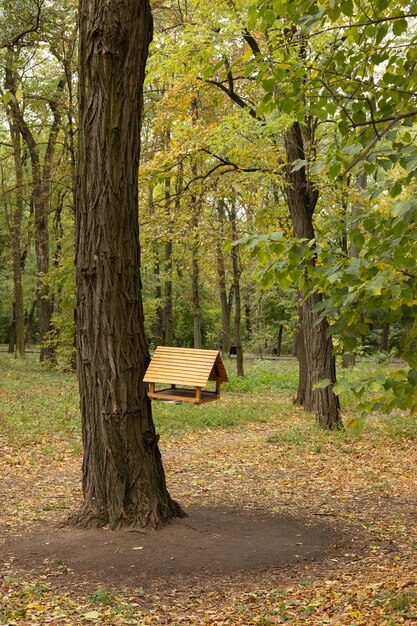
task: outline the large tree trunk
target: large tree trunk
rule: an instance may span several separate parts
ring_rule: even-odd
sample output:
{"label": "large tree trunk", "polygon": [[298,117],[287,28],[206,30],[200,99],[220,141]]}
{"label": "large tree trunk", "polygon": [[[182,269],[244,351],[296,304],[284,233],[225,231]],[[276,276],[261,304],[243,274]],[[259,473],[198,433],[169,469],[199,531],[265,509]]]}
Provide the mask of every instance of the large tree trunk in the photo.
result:
{"label": "large tree trunk", "polygon": [[[333,385],[336,381],[336,371],[331,338],[326,336],[328,325],[326,317],[318,324],[318,315],[315,311],[315,307],[321,301],[322,297],[320,293],[313,293],[309,295],[300,293],[301,317],[300,321],[304,340],[305,359],[308,375],[304,392],[304,407],[306,411],[315,411],[317,421],[323,427],[329,429],[340,427],[339,404],[338,398],[333,392]],[[301,125],[297,122],[285,133],[284,139],[288,165],[286,169],[286,187],[287,201],[296,238],[314,240],[313,214],[318,198],[318,191],[311,186],[305,167],[292,172],[292,165],[297,159],[305,160],[304,142]],[[314,389],[314,385],[324,379],[330,380],[330,384],[324,389]]]}
{"label": "large tree trunk", "polygon": [[148,1],[80,0],[79,92],[80,116],[78,178],[76,216],[77,330],[78,376],[81,401],[83,444],[83,483],[84,503],[80,511],[70,518],[70,523],[83,527],[97,527],[108,523],[112,529],[123,527],[155,527],[183,513],[167,492],[163,467],[146,387],[142,381],[149,358],[145,340],[140,278],[138,210],[138,173],[143,80],[152,28],[152,18]]}

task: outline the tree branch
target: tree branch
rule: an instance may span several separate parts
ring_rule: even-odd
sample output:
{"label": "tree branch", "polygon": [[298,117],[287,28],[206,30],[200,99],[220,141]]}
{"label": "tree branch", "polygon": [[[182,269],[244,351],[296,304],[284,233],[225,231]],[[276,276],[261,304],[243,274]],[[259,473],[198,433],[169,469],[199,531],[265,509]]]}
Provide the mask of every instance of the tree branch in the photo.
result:
{"label": "tree branch", "polygon": [[37,10],[34,20],[34,24],[22,31],[16,35],[9,41],[0,43],[0,48],[11,48],[19,43],[25,36],[38,30],[40,25],[41,13],[43,2],[42,0],[33,0]]}

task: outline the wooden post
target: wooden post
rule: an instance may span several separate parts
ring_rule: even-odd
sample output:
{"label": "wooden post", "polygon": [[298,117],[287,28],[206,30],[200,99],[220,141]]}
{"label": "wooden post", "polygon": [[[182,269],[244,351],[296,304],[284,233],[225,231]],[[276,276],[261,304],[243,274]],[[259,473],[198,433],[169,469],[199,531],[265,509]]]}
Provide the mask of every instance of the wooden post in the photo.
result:
{"label": "wooden post", "polygon": [[149,384],[150,388],[149,391],[151,395],[154,395],[155,393],[155,384],[156,383],[152,382],[150,383]]}
{"label": "wooden post", "polygon": [[196,390],[196,399],[198,405],[201,401],[201,387],[197,387]]}

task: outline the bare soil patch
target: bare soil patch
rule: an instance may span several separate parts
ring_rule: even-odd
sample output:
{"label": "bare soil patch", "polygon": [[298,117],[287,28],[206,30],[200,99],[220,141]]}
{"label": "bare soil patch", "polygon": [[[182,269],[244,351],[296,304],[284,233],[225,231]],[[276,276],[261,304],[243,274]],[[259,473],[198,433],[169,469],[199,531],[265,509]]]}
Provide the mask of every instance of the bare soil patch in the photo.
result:
{"label": "bare soil patch", "polygon": [[290,569],[298,563],[317,563],[346,548],[348,540],[334,529],[322,524],[314,525],[302,519],[279,515],[270,515],[262,511],[250,511],[222,508],[196,508],[188,511],[189,517],[176,520],[170,525],[156,531],[132,532],[101,530],[77,530],[66,528],[36,528],[16,541],[7,541],[3,546],[4,562],[13,562],[13,567],[20,570],[38,569],[48,565],[59,564],[65,567],[65,575],[94,582],[98,582],[149,585],[151,577],[168,578],[183,575],[197,575],[201,577],[238,572],[274,571]]}

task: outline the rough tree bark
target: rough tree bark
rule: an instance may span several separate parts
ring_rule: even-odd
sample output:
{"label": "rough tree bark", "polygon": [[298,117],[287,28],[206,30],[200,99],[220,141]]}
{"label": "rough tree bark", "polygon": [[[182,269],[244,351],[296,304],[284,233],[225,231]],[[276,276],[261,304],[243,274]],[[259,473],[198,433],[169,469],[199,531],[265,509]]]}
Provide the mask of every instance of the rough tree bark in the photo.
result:
{"label": "rough tree bark", "polygon": [[[315,311],[315,307],[321,301],[322,297],[320,293],[312,293],[308,296],[300,292],[300,300],[301,314],[300,325],[302,330],[304,349],[304,359],[300,360],[300,365],[308,368],[306,372],[300,372],[300,380],[304,380],[306,384],[303,394],[299,388],[298,395],[304,395],[303,405],[306,411],[314,411],[318,422],[323,428],[332,429],[340,426],[339,403],[338,397],[333,393],[333,385],[336,381],[336,370],[331,337],[326,336],[328,325],[327,318],[322,319],[318,324],[318,315]],[[298,159],[305,160],[304,140],[301,125],[296,121],[285,134],[284,140],[288,166],[286,170],[286,188],[287,202],[296,238],[311,240],[315,237],[313,222],[313,215],[318,197],[318,191],[311,186],[305,167],[292,172],[292,163]],[[314,385],[324,378],[332,382],[324,389],[313,389]]]}
{"label": "rough tree bark", "polygon": [[79,90],[80,119],[76,219],[77,248],[76,252],[78,377],[81,401],[83,445],[83,483],[84,503],[80,511],[70,518],[69,522],[80,527],[98,527],[108,523],[113,530],[122,527],[155,527],[183,514],[178,504],[172,500],[168,492],[154,424],[143,378],[149,358],[145,340],[140,278],[138,208],[138,172],[140,145],[140,122],[144,73],[152,31],[152,17],[148,0],[80,0]]}

